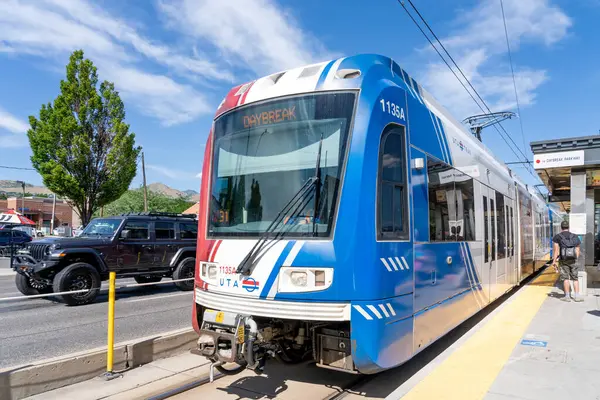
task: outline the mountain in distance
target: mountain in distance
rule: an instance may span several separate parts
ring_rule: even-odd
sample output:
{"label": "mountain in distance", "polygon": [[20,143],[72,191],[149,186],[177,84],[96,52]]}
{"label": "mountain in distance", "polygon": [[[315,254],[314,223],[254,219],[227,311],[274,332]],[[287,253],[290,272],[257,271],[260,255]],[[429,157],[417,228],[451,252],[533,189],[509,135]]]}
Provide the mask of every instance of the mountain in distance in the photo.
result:
{"label": "mountain in distance", "polygon": [[[148,185],[148,190],[153,192],[160,193],[172,198],[182,197],[195,202],[199,200],[199,195],[197,191],[193,190],[189,190],[181,191],[170,187],[160,182],[156,182]],[[3,192],[10,196],[18,195],[19,196],[22,194],[23,190],[20,184],[12,180],[0,180],[0,192]],[[26,183],[25,192],[35,195],[42,194],[51,194],[50,190],[43,186],[38,186]]]}
{"label": "mountain in distance", "polygon": [[[21,184],[16,181],[12,180],[0,180],[0,191],[10,195],[16,194],[21,195],[23,191]],[[25,182],[25,192],[30,193],[34,195],[43,194],[51,194],[50,190],[43,186],[36,186]]]}
{"label": "mountain in distance", "polygon": [[160,182],[155,182],[157,183],[152,183],[147,186],[148,190],[153,192],[160,193],[172,198],[181,197],[188,199],[194,197],[192,196],[198,195],[198,192],[194,190],[187,190],[183,191],[176,189],[170,187]]}

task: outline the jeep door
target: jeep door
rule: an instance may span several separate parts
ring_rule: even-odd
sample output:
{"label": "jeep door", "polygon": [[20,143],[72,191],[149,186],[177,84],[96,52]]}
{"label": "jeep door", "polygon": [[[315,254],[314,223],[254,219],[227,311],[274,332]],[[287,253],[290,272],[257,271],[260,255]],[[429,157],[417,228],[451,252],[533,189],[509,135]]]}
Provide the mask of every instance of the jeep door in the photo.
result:
{"label": "jeep door", "polygon": [[154,244],[156,260],[155,263],[156,266],[168,266],[171,260],[181,246],[176,239],[175,230],[175,222],[169,222],[155,221],[154,223],[156,240]]}
{"label": "jeep door", "polygon": [[124,225],[119,236],[118,251],[118,266],[121,272],[138,272],[138,271],[152,268],[154,264],[154,247],[150,235],[150,225],[148,221],[128,220]]}

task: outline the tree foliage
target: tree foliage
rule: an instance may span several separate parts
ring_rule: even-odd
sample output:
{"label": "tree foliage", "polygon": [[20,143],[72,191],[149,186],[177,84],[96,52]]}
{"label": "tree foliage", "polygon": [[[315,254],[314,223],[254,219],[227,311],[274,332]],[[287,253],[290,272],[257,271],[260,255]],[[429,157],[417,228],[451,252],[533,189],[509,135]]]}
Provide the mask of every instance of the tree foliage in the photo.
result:
{"label": "tree foliage", "polygon": [[89,59],[84,59],[83,50],[73,52],[66,68],[66,80],[61,80],[60,93],[52,103],[42,105],[38,118],[29,116],[31,128],[28,132],[28,136],[33,155],[31,159],[33,166],[41,174],[45,186],[58,195],[65,198],[79,214],[85,226],[97,209],[118,199],[128,188],[137,171],[137,160],[141,148],[135,146],[135,134],[129,131],[129,125],[124,122],[125,116],[124,105],[113,83],[105,81],[98,86],[97,69]]}
{"label": "tree foliage", "polygon": [[[103,216],[117,215],[128,212],[144,212],[143,189],[128,190],[117,200],[104,207]],[[172,198],[160,193],[148,191],[148,211],[181,213],[190,207],[194,203],[182,198]],[[100,216],[97,210],[94,216]]]}

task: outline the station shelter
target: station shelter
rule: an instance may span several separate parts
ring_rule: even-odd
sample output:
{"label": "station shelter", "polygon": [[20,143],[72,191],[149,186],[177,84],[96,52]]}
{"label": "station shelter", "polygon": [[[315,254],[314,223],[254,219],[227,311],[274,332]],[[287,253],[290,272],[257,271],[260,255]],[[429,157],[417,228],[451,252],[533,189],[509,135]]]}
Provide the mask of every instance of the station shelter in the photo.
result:
{"label": "station shelter", "polygon": [[532,142],[530,144],[533,155],[533,166],[549,193],[548,201],[555,204],[568,215],[570,231],[578,235],[581,240],[582,257],[579,262],[586,267],[580,269],[580,274],[584,274],[588,278],[583,282],[589,282],[590,277],[599,274],[595,267],[600,261],[600,236],[598,231],[600,216],[600,135],[590,136],[555,139]]}

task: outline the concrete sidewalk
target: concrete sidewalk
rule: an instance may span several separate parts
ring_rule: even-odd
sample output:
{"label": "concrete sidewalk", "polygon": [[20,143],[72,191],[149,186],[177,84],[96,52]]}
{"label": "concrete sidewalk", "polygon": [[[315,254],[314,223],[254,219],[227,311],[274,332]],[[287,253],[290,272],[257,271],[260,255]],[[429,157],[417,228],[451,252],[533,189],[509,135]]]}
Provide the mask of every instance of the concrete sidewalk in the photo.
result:
{"label": "concrete sidewalk", "polygon": [[187,352],[180,355],[154,361],[150,363],[123,373],[121,377],[108,381],[101,377],[97,377],[89,380],[26,398],[28,400],[63,399],[68,400],[105,400],[144,399],[161,394],[167,391],[198,380],[207,377],[209,372],[209,364],[205,358]]}
{"label": "concrete sidewalk", "polygon": [[523,339],[514,349],[509,359],[491,387],[485,399],[490,400],[527,399],[562,400],[567,399],[600,400],[600,322],[600,288],[588,288],[587,296],[583,296],[584,303],[562,302],[563,291],[555,287],[551,292],[530,324]]}

